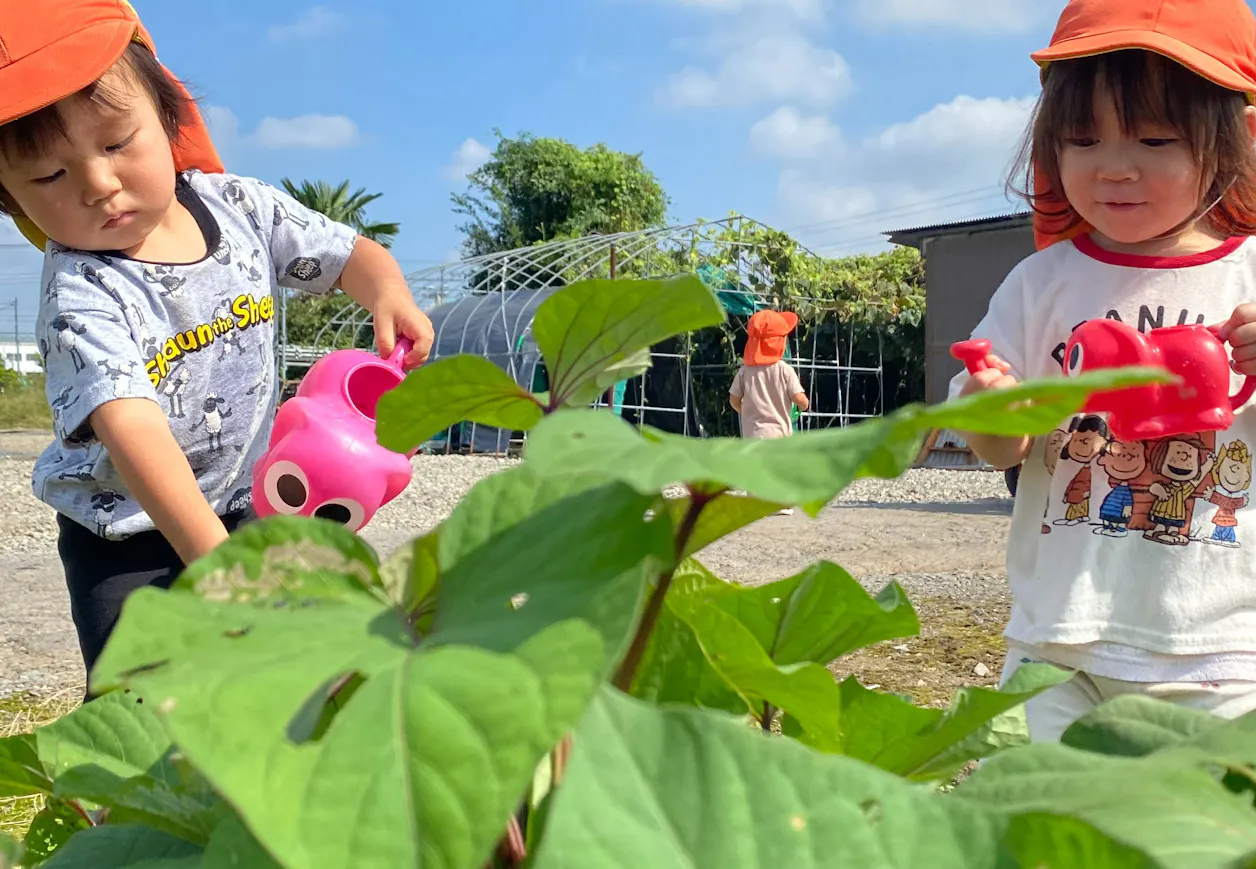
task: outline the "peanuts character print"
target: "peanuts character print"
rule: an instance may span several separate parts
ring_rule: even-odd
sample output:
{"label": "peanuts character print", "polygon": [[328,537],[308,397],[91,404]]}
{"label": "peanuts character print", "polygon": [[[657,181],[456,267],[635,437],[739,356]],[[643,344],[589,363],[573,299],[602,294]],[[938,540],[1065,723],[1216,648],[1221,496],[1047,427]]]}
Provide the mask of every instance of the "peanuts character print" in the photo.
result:
{"label": "peanuts character print", "polygon": [[1228,548],[1238,548],[1241,511],[1249,506],[1254,464],[1249,446],[1242,439],[1216,445],[1212,433],[1189,433],[1150,441],[1124,442],[1112,439],[1103,418],[1092,415],[1074,418],[1066,429],[1058,429],[1048,436],[1043,459],[1051,476],[1068,474],[1062,496],[1049,496],[1043,522],[1043,533],[1073,528],[1116,540],[1131,537],[1158,545],[1181,547],[1196,543]]}

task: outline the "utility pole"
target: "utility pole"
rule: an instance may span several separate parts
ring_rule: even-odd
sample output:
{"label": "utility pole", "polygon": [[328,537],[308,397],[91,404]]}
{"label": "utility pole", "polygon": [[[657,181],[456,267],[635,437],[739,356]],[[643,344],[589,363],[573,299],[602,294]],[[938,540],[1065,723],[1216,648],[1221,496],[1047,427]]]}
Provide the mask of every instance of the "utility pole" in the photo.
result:
{"label": "utility pole", "polygon": [[14,369],[20,376],[24,376],[21,366],[22,357],[20,344],[19,331],[19,316],[18,299],[15,298],[11,304],[14,311],[14,330],[13,335],[15,351],[15,358]]}

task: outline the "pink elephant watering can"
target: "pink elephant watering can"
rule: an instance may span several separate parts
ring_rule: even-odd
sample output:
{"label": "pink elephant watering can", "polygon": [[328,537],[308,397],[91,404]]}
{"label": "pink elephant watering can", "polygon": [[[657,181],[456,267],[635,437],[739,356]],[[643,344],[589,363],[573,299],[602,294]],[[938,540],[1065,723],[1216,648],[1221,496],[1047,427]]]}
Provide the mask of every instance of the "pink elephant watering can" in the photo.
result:
{"label": "pink elephant watering can", "polygon": [[411,481],[412,470],[409,460],[416,450],[404,455],[384,448],[376,441],[376,406],[381,396],[401,383],[405,376],[400,363],[413,344],[402,338],[386,360],[364,350],[350,349],[335,351],[317,361],[302,380],[294,397],[283,404],[277,413],[267,452],[256,463],[253,474],[253,503],[259,518],[277,514],[311,516],[335,521],[356,532],[362,529],[382,506],[397,497]]}

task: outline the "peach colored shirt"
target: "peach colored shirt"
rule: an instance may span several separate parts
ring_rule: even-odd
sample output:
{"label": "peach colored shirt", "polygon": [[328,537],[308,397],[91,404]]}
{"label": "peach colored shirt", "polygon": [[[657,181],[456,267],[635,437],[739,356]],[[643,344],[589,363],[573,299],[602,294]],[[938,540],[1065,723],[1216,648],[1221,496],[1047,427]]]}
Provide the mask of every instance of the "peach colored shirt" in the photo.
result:
{"label": "peach colored shirt", "polygon": [[730,388],[730,395],[742,399],[740,415],[742,438],[772,438],[787,437],[792,434],[791,412],[794,396],[804,391],[796,371],[785,361],[781,360],[769,365],[743,365],[736,374]]}

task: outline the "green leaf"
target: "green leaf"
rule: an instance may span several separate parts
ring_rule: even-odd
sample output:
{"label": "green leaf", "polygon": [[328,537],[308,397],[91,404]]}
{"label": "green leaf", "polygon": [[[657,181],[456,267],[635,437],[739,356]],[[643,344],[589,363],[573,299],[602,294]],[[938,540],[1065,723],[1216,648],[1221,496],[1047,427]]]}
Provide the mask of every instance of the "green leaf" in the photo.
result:
{"label": "green leaf", "polygon": [[410,616],[420,634],[426,634],[430,629],[431,616],[434,612],[439,591],[440,573],[438,558],[439,528],[396,548],[382,563],[380,569],[381,579],[390,601]]}
{"label": "green leaf", "polygon": [[[48,859],[75,834],[91,826],[85,817],[66,800],[50,797],[43,808],[32,821],[23,842],[24,857],[29,866]],[[5,865],[0,859],[0,868]]]}
{"label": "green leaf", "polygon": [[1012,818],[1005,840],[1007,851],[1018,861],[1017,865],[1034,869],[1101,869],[1158,869],[1159,864],[1143,852],[1105,836],[1094,827],[1080,820],[1043,812],[1020,815]]}
{"label": "green leaf", "polygon": [[547,476],[597,474],[612,475],[641,492],[653,495],[675,482],[717,483],[769,502],[789,505],[827,503],[857,476],[865,458],[877,453],[893,429],[884,419],[837,430],[810,433],[780,439],[698,439],[669,434],[647,427],[640,431],[620,418],[605,412],[573,410],[548,416],[531,432],[525,450],[525,461]]}
{"label": "green leaf", "polygon": [[784,665],[806,662],[826,664],[857,650],[885,640],[918,635],[920,628],[919,619],[900,586],[892,581],[874,598],[844,569],[829,562],[819,562],[793,577],[720,597],[716,603],[734,615],[753,631],[760,644],[776,663]]}
{"label": "green leaf", "polygon": [[921,708],[895,695],[875,692],[863,687],[853,676],[841,684],[843,740],[839,750],[844,754],[913,780],[937,780],[951,777],[969,760],[982,758],[1007,745],[1003,740],[991,739],[992,721],[1046,689],[1071,679],[1073,674],[1047,665],[1025,665],[1001,691],[978,688],[960,688],[947,710]]}
{"label": "green leaf", "polygon": [[501,368],[482,356],[460,354],[431,362],[409,373],[403,382],[380,397],[377,408],[377,440],[383,447],[401,453],[409,453],[440,432],[463,420],[510,430],[528,430],[544,415],[541,406],[529,391],[520,386]]}
{"label": "green leaf", "polygon": [[1101,391],[1148,384],[1171,382],[1173,377],[1163,369],[1144,367],[1129,367],[1091,372],[1074,377],[1045,378],[1026,382],[1013,389],[991,391],[931,406],[925,409],[915,406],[900,411],[896,416],[916,414],[916,425],[998,435],[1045,434],[1082,407],[1089,395]]}
{"label": "green leaf", "polygon": [[63,799],[82,799],[110,808],[114,823],[142,823],[195,843],[204,844],[217,821],[222,804],[204,780],[180,764],[165,727],[154,709],[132,693],[117,691],[98,698],[36,732],[39,754],[55,783],[53,793]]}
{"label": "green leaf", "polygon": [[[480,868],[526,791],[538,761],[573,727],[628,637],[649,572],[671,543],[669,523],[643,519],[650,500],[619,484],[587,487],[567,496],[527,473],[485,479],[441,528],[442,590],[431,637],[421,640],[411,632],[405,614],[364,594],[279,601],[272,606],[215,603],[190,595],[142,589],[131,596],[99,667],[103,680],[131,684],[157,704],[178,746],[245,818],[259,841],[287,869],[389,869],[404,865]],[[362,682],[324,728],[320,723],[330,685],[357,675]],[[555,550],[550,533],[565,528],[579,543]],[[500,500],[508,495],[539,508],[535,513]],[[511,596],[526,595],[527,603],[515,610]]]}
{"label": "green leaf", "polygon": [[52,782],[40,760],[34,734],[19,734],[0,739],[0,797],[24,797],[39,793],[50,793]]}
{"label": "green leaf", "polygon": [[138,825],[105,825],[83,831],[74,836],[41,866],[45,869],[162,869],[201,869],[201,848],[156,830]]}
{"label": "green leaf", "polygon": [[197,869],[282,869],[262,847],[240,819],[234,814],[225,819],[215,830],[205,850],[203,861]]}
{"label": "green leaf", "polygon": [[995,869],[1001,822],[970,803],[942,798],[879,770],[839,756],[818,754],[791,740],[769,738],[724,715],[702,710],[660,709],[626,697],[604,688],[576,731],[573,756],[563,787],[558,792],[536,862],[537,869],[672,869],[758,869],[777,866],[793,869],[846,866],[862,869]]}
{"label": "green leaf", "polygon": [[[1061,742],[1072,747],[1110,756],[1140,757],[1168,747],[1183,746],[1209,732],[1226,726],[1226,721],[1205,711],[1154,699],[1138,694],[1127,694],[1109,700],[1074,723],[1062,735]],[[1256,760],[1256,742],[1250,751],[1251,759]],[[1239,723],[1236,728],[1247,726]]]}
{"label": "green leaf", "polygon": [[[717,496],[704,505],[682,551],[684,557],[696,554],[709,545],[738,530],[779,511],[784,505],[761,500],[756,498],[725,493]],[[674,526],[679,526],[687,512],[691,502],[689,498],[667,498],[666,505]]]}
{"label": "green leaf", "polygon": [[[596,478],[545,478],[525,464],[482,480],[465,497],[441,529],[439,559],[444,576],[440,604],[429,641],[442,644],[469,644],[496,651],[506,650],[545,624],[568,618],[584,619],[602,632],[610,652],[604,663],[608,669],[613,666],[636,618],[647,577],[656,573],[672,556],[672,530],[665,516],[647,522],[644,515],[654,500],[618,483],[605,484]],[[565,546],[554,547],[554,529],[562,529]]]}
{"label": "green leaf", "polygon": [[1166,869],[1218,869],[1256,850],[1256,815],[1245,801],[1225,790],[1208,771],[1177,762],[1146,758],[1111,758],[1049,742],[1020,747],[989,759],[970,778],[956,787],[949,799],[974,803],[1005,814],[1044,813],[1069,816],[1089,824],[1113,840],[1140,849]]}
{"label": "green leaf", "polygon": [[[763,704],[768,703],[791,714],[805,731],[808,743],[822,748],[834,748],[839,744],[841,703],[839,688],[831,673],[818,663],[778,667],[743,624],[719,607],[693,597],[677,599],[677,613],[692,629],[710,666],[735,690],[758,720],[763,721]],[[686,612],[680,609],[687,602]]]}
{"label": "green leaf", "polygon": [[317,597],[340,598],[360,595],[365,591],[383,599],[377,556],[364,540],[338,523],[305,517],[280,515],[245,524],[209,554],[188,567],[175,583],[175,589],[190,590],[210,601],[270,604],[280,600],[293,601]]}
{"label": "green leaf", "polygon": [[562,405],[591,381],[604,388],[639,370],[641,353],[666,338],[725,322],[726,314],[716,295],[696,276],[689,275],[662,280],[586,280],[567,286],[547,298],[538,308],[533,325],[533,335],[547,367],[553,404]]}
{"label": "green leaf", "polygon": [[[719,579],[690,557],[675,572],[662,609],[638,668],[631,690],[633,696],[659,704],[689,704],[732,712],[745,712],[745,702],[709,663],[693,630],[675,611],[678,600],[701,592],[708,597],[720,593],[734,593],[737,587]],[[681,601],[682,611],[689,605]]]}
{"label": "green leaf", "polygon": [[954,428],[995,433],[1044,434],[1080,407],[1092,389],[1147,383],[1147,372],[1105,371],[1073,378],[1052,378],[931,407],[913,405],[880,419],[867,420],[851,427],[808,432],[781,439],[689,438],[646,427],[639,431],[615,415],[593,411],[574,411],[548,416],[530,433],[524,457],[547,475],[600,473],[612,475],[642,492],[656,494],[675,482],[718,484],[776,504],[801,505],[813,516],[857,477],[895,477],[911,466],[923,435],[935,428]]}

